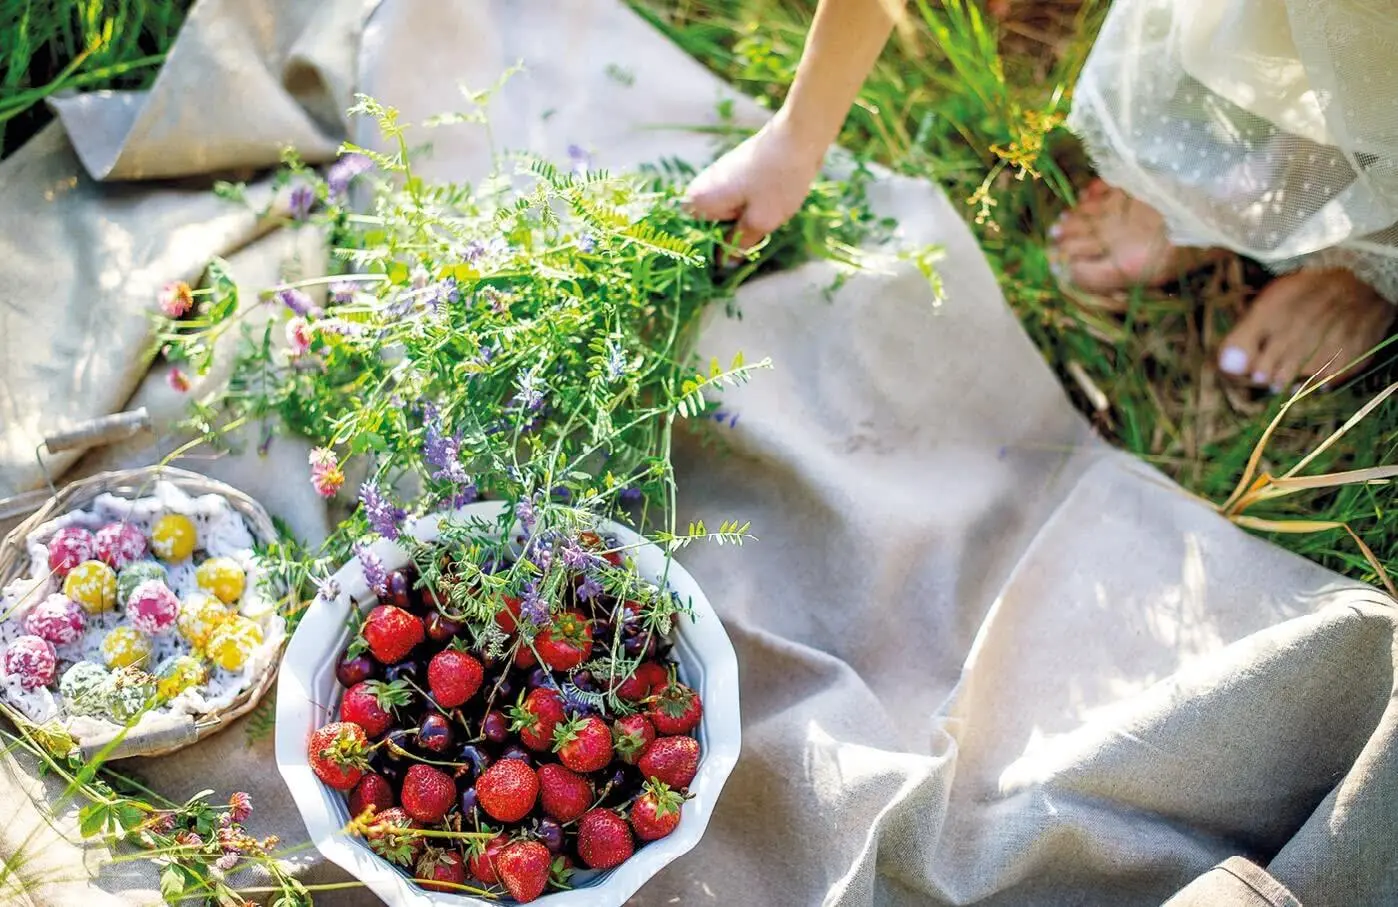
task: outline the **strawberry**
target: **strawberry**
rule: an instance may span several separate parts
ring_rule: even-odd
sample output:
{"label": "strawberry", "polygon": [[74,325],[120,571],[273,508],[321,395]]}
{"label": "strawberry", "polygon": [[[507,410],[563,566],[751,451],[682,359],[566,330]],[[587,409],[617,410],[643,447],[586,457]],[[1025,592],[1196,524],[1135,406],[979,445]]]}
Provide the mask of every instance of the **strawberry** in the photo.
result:
{"label": "strawberry", "polygon": [[313,732],[308,743],[308,760],[317,777],[333,789],[344,791],[349,790],[358,782],[368,765],[366,757],[368,742],[363,729],[357,724],[346,722],[335,722],[326,725]]}
{"label": "strawberry", "polygon": [[641,756],[637,764],[645,778],[661,781],[674,790],[686,789],[697,772],[700,749],[698,741],[690,737],[660,737],[652,743]]}
{"label": "strawberry", "polygon": [[517,732],[523,744],[533,750],[543,752],[551,748],[556,726],[566,718],[562,700],[554,690],[542,687],[532,690],[521,704],[510,709],[512,720],[510,730]]}
{"label": "strawberry", "polygon": [[584,773],[601,770],[611,762],[613,754],[611,733],[605,722],[595,715],[582,718],[574,718],[557,726],[554,736],[554,750],[563,764],[574,771]]}
{"label": "strawberry", "polygon": [[491,817],[502,822],[517,822],[533,809],[539,792],[539,779],[533,768],[518,759],[502,759],[489,766],[476,781],[476,791],[479,806]]}
{"label": "strawberry", "polygon": [[591,805],[594,795],[592,785],[584,778],[563,766],[555,764],[545,764],[537,770],[540,792],[540,800],[544,813],[562,823],[571,822],[586,812]]}
{"label": "strawberry", "polygon": [[420,763],[416,763],[408,768],[402,784],[401,798],[404,811],[414,819],[427,824],[440,822],[456,801],[456,788],[452,777],[434,767]]}
{"label": "strawberry", "polygon": [[371,652],[378,661],[389,665],[399,663],[424,639],[425,631],[420,618],[400,608],[389,605],[381,605],[371,610],[360,631]]}
{"label": "strawberry", "polygon": [[521,669],[530,669],[534,667],[538,664],[534,651],[525,643],[522,641],[514,649],[514,666]]}
{"label": "strawberry", "polygon": [[440,850],[428,847],[426,852],[418,861],[415,868],[415,876],[423,888],[434,891],[451,892],[460,890],[457,886],[465,885],[467,878],[465,862],[457,851],[449,850]]}
{"label": "strawberry", "polygon": [[354,723],[360,726],[368,738],[376,738],[388,730],[392,722],[392,711],[397,707],[405,706],[412,702],[413,694],[411,689],[404,680],[389,683],[373,680],[359,682],[347,690],[342,700],[340,714],[341,720]]}
{"label": "strawberry", "polygon": [[646,781],[644,793],[631,805],[630,821],[636,837],[642,841],[654,841],[669,835],[679,823],[683,798],[662,782]]}
{"label": "strawberry", "polygon": [[517,840],[502,848],[496,858],[495,867],[499,879],[516,902],[523,903],[535,900],[543,891],[549,879],[552,858],[546,847],[537,840]]}
{"label": "strawberry", "polygon": [[486,885],[494,885],[499,881],[494,865],[500,851],[509,841],[502,832],[488,841],[474,839],[469,842],[468,862],[471,874],[474,878]]}
{"label": "strawberry", "polygon": [[396,865],[411,866],[424,846],[424,838],[405,831],[421,827],[399,807],[392,807],[375,816],[374,822],[365,832],[366,840],[373,851]]}
{"label": "strawberry", "polygon": [[395,797],[392,787],[383,776],[372,772],[364,774],[349,795],[348,802],[351,816],[357,817],[372,805],[377,813],[382,813],[395,805]]}
{"label": "strawberry", "polygon": [[513,634],[517,628],[517,621],[520,615],[521,599],[506,595],[502,596],[503,606],[495,615],[495,622],[506,634]]}
{"label": "strawberry", "polygon": [[669,682],[668,671],[661,665],[654,662],[644,662],[638,666],[633,674],[621,682],[616,691],[621,699],[631,702],[639,702],[647,698]]}
{"label": "strawberry", "polygon": [[580,857],[592,869],[608,869],[620,865],[634,853],[634,846],[630,830],[626,822],[615,813],[602,809],[593,809],[582,816],[578,825],[577,850]]}
{"label": "strawberry", "polygon": [[432,657],[427,669],[427,681],[432,694],[438,704],[444,708],[454,708],[465,703],[479,690],[483,679],[483,668],[480,662],[467,653],[454,649],[445,649]]}
{"label": "strawberry", "polygon": [[591,623],[576,611],[565,611],[557,616],[551,625],[540,632],[535,640],[535,648],[544,665],[555,671],[566,671],[575,668],[590,657],[593,647]]}
{"label": "strawberry", "polygon": [[702,716],[702,703],[698,693],[677,681],[662,688],[650,704],[647,715],[658,732],[663,735],[676,735],[687,734],[697,726]]}
{"label": "strawberry", "polygon": [[644,751],[656,738],[656,732],[649,720],[644,715],[636,714],[617,719],[612,725],[613,745],[620,759],[627,764],[634,765]]}

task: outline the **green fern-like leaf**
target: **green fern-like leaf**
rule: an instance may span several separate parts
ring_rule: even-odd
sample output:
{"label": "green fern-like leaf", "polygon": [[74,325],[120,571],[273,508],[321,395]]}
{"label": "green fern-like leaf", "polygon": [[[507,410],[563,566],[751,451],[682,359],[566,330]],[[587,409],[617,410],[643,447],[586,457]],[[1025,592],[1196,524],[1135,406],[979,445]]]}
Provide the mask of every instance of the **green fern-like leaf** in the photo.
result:
{"label": "green fern-like leaf", "polygon": [[254,745],[268,738],[275,727],[276,715],[275,691],[271,691],[247,717],[245,733],[246,739],[249,745]]}

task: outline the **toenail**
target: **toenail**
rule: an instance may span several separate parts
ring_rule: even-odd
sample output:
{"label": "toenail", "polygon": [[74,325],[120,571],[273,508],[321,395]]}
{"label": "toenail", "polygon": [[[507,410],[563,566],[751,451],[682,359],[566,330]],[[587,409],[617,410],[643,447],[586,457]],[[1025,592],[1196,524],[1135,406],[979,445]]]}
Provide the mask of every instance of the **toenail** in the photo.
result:
{"label": "toenail", "polygon": [[[1267,385],[1269,376],[1265,372],[1257,371],[1252,374],[1251,379],[1253,383],[1260,386],[1263,385]],[[1279,390],[1274,384],[1273,389],[1274,391]]]}
{"label": "toenail", "polygon": [[1235,346],[1229,346],[1222,350],[1219,359],[1219,367],[1224,373],[1237,376],[1245,373],[1248,363],[1248,357],[1245,351]]}

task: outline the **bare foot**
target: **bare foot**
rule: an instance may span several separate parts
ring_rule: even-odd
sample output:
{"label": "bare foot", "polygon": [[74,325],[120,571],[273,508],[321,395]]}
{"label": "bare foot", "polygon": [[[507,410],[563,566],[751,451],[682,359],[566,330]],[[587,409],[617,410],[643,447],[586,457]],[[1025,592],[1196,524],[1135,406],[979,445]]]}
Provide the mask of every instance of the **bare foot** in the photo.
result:
{"label": "bare foot", "polygon": [[1049,230],[1050,256],[1060,277],[1080,289],[1097,293],[1107,293],[1135,287],[1157,287],[1176,279],[1209,258],[1211,251],[1176,247],[1168,241],[1163,217],[1150,206],[1099,180],[1094,180],[1082,193],[1077,207],[1063,215]]}
{"label": "bare foot", "polygon": [[1328,377],[1346,372],[1386,337],[1395,317],[1395,307],[1348,270],[1305,270],[1274,279],[1261,292],[1225,340],[1219,355],[1219,369],[1227,374],[1247,378],[1254,384],[1280,392],[1290,389],[1299,377]]}

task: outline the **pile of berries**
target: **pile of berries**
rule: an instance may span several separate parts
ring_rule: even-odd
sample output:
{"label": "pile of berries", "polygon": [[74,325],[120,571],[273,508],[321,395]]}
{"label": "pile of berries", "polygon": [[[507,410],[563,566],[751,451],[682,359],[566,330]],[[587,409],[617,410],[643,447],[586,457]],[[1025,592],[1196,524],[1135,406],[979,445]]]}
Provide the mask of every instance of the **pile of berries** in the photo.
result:
{"label": "pile of berries", "polygon": [[[508,598],[494,622],[513,642],[502,655],[470,644],[479,635],[438,607],[434,590],[417,588],[417,575],[412,569],[388,573],[378,601],[336,667],[344,691],[338,720],[317,730],[308,741],[309,764],[324,783],[347,794],[354,827],[376,852],[432,890],[507,894],[520,904],[538,898],[546,889],[571,887],[572,872],[615,868],[648,842],[668,836],[679,823],[681,808],[699,766],[700,746],[694,735],[703,713],[699,694],[678,680],[669,644],[644,626],[638,605],[599,594],[586,599],[571,594],[527,646],[520,643],[518,601]],[[627,677],[601,678],[588,669],[618,630],[626,652],[640,663]]]}

